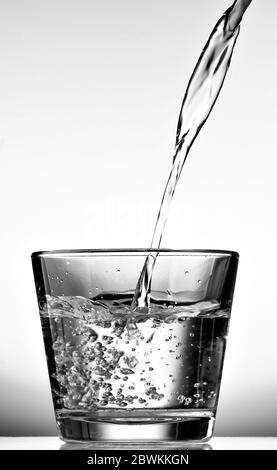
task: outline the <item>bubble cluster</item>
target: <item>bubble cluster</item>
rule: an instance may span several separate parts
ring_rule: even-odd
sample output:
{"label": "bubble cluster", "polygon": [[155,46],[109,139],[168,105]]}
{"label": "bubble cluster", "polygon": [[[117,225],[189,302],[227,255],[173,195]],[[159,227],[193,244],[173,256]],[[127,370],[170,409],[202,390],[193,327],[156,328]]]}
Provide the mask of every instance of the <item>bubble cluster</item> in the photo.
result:
{"label": "bubble cluster", "polygon": [[[145,398],[134,393],[136,389],[135,385],[128,385],[128,391],[124,391],[125,385],[134,374],[139,361],[134,353],[137,348],[131,347],[131,355],[118,348],[118,342],[125,334],[133,341],[139,337],[142,341],[144,338],[133,321],[128,322],[124,319],[116,319],[110,322],[104,318],[96,323],[101,331],[109,329],[108,334],[98,334],[90,323],[82,321],[73,325],[71,336],[72,342],[66,341],[59,335],[53,344],[55,357],[56,371],[55,378],[60,386],[59,400],[66,409],[90,409],[109,406],[120,407],[130,407],[137,401],[141,406],[154,400],[159,401],[164,395],[158,392],[154,385],[144,390]],[[62,327],[64,320],[60,317],[56,317],[57,328]],[[115,385],[115,381],[120,382],[120,386]],[[154,367],[149,367],[149,371],[153,371]],[[142,376],[141,381],[147,380]],[[153,385],[149,381],[147,385]]]}
{"label": "bubble cluster", "polygon": [[125,303],[106,306],[102,303],[81,297],[62,297],[46,296],[46,301],[41,303],[41,317],[50,319],[55,375],[51,376],[53,396],[62,410],[86,411],[104,408],[123,408],[127,409],[152,408],[205,408],[214,407],[217,397],[220,368],[216,366],[222,358],[228,320],[218,314],[218,327],[213,326],[214,316],[201,317],[198,313],[201,306],[209,313],[215,305],[215,301],[207,302],[198,302],[195,307],[167,307],[153,306],[149,312],[136,311],[131,313],[129,308]]}

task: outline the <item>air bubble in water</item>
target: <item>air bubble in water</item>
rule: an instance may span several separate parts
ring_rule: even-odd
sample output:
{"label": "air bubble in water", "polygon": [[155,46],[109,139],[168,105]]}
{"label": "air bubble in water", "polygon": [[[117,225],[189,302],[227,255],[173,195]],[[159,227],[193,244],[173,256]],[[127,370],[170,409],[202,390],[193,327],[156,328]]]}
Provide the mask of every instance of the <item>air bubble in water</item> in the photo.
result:
{"label": "air bubble in water", "polygon": [[122,374],[127,375],[134,374],[134,371],[130,369],[126,368],[121,368],[120,371]]}
{"label": "air bubble in water", "polygon": [[136,367],[139,361],[138,360],[134,355],[130,355],[132,356],[125,356],[124,359],[125,362],[131,369]]}

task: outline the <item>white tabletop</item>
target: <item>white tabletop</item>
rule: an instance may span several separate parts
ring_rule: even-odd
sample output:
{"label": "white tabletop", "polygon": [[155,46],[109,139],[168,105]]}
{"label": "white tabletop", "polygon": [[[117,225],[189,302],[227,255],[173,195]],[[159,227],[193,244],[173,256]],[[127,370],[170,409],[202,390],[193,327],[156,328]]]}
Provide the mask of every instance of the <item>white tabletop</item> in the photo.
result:
{"label": "white tabletop", "polygon": [[[204,444],[204,447],[213,449],[214,450],[277,450],[277,437],[213,437],[208,443]],[[0,450],[58,450],[64,448],[73,448],[75,447],[65,443],[57,437],[0,437]],[[116,448],[120,451],[120,447]]]}

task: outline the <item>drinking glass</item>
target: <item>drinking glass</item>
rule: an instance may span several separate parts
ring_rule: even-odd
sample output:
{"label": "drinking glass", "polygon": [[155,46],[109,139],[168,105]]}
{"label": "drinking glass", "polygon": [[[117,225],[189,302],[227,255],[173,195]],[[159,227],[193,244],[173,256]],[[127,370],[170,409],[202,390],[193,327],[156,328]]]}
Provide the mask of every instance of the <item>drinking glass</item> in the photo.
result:
{"label": "drinking glass", "polygon": [[[104,447],[116,443],[129,446],[151,443],[167,446],[185,445],[190,441],[205,442],[212,436],[216,414],[239,255],[232,251],[198,250],[99,249],[86,250],[44,251],[31,254],[53,401],[59,435],[65,441],[87,441],[95,445]],[[146,258],[150,254],[158,254],[152,277],[149,307],[130,308],[138,280]]]}

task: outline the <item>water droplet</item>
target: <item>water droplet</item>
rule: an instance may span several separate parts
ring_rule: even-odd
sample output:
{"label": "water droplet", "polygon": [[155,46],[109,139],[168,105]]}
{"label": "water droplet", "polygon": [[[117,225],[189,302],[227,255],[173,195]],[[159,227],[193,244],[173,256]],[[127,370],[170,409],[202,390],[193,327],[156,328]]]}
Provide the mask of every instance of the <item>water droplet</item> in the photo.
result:
{"label": "water droplet", "polygon": [[198,280],[197,283],[200,284],[201,284],[201,280]]}
{"label": "water droplet", "polygon": [[185,272],[186,277],[189,273],[189,271],[187,269]]}
{"label": "water droplet", "polygon": [[65,272],[65,276],[68,276],[69,273],[66,271]]}
{"label": "water droplet", "polygon": [[117,272],[120,272],[120,269],[117,269]]}

